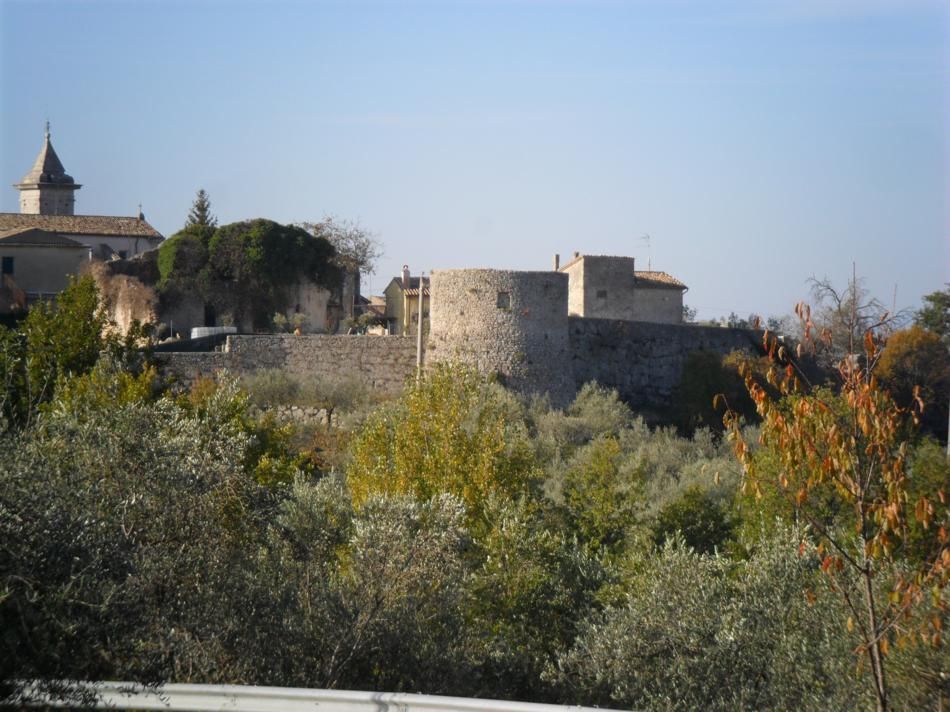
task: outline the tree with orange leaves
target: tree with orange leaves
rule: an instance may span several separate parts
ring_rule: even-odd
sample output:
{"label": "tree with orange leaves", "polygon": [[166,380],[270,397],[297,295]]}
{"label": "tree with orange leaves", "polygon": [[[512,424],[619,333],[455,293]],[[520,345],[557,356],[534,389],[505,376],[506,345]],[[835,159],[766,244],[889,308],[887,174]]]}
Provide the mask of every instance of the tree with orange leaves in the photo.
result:
{"label": "tree with orange leaves", "polygon": [[[768,472],[758,466],[759,461],[740,429],[740,418],[731,411],[724,417],[729,436],[745,472],[744,488],[760,497],[768,487],[787,499],[817,538],[823,571],[828,575],[832,589],[843,595],[850,613],[846,626],[862,640],[856,652],[869,662],[878,711],[890,709],[886,671],[887,654],[892,643],[905,644],[917,636],[928,644],[941,645],[941,630],[948,611],[947,586],[950,575],[948,487],[946,482],[923,492],[912,486],[907,450],[924,404],[916,392],[912,406],[900,407],[880,385],[874,371],[881,354],[879,323],[851,330],[843,357],[836,363],[840,382],[838,393],[812,387],[796,365],[805,350],[814,352],[831,347],[831,333],[813,323],[809,306],[801,304],[795,310],[802,324],[803,339],[793,353],[767,330],[763,339],[772,363],[765,380],[781,394],[776,399],[747,367],[743,372],[745,385],[761,417],[760,442],[779,462],[778,469]],[[932,531],[925,557],[902,557],[911,529]],[[839,521],[831,522],[824,516],[829,500],[834,502]],[[912,616],[926,609],[926,616]]]}

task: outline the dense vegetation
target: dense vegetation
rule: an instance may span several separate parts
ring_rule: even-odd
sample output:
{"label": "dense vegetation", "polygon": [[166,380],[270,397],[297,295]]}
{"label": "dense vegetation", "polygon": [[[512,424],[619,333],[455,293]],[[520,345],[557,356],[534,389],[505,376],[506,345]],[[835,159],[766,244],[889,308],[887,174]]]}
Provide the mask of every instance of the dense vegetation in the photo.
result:
{"label": "dense vegetation", "polygon": [[[83,281],[18,333],[2,333],[9,410],[0,442],[0,673],[8,695],[16,680],[113,679],[395,690],[653,709],[850,709],[874,706],[875,694],[861,639],[839,590],[859,583],[845,572],[830,582],[817,532],[784,497],[743,489],[744,474],[728,442],[703,427],[687,438],[673,428],[650,428],[610,391],[587,385],[567,410],[552,410],[542,399],[525,400],[461,367],[436,369],[399,399],[370,407],[353,389],[294,383],[268,372],[244,383],[200,381],[184,393],[166,390],[149,367],[122,356],[102,359],[101,331],[52,337],[73,322],[91,323],[100,314]],[[935,586],[924,604],[906,608],[899,624],[887,632],[891,705],[905,709],[933,708],[948,692],[946,650],[934,634],[946,620],[946,590]],[[950,467],[939,444],[908,429],[906,475],[920,492],[946,491]],[[948,522],[946,506],[934,512],[926,529],[909,516],[906,541],[887,561],[895,571],[910,571],[930,556]],[[279,423],[266,406],[306,401],[336,410],[332,426]],[[758,477],[781,475],[783,452],[770,443],[750,446]],[[847,513],[831,493],[817,493],[824,530],[848,527]],[[32,366],[45,386],[38,398],[22,385]],[[890,585],[881,578],[877,593],[886,601]],[[756,432],[746,427],[743,440],[754,444]]]}
{"label": "dense vegetation", "polygon": [[336,262],[336,251],[328,239],[295,226],[281,225],[269,220],[257,219],[219,226],[194,222],[163,242],[158,251],[159,291],[163,304],[170,306],[183,299],[198,299],[219,315],[227,315],[236,322],[249,321],[257,328],[266,328],[274,314],[286,311],[290,304],[287,288],[304,279],[333,290],[339,285],[341,274]]}

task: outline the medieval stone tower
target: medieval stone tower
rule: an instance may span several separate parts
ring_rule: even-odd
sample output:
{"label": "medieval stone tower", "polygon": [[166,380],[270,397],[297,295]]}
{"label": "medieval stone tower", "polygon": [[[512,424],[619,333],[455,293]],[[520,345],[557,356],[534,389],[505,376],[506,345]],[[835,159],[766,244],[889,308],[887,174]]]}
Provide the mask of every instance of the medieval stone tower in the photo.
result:
{"label": "medieval stone tower", "polygon": [[74,216],[75,191],[81,188],[65,170],[51,143],[50,136],[49,121],[46,125],[44,144],[31,169],[15,187],[20,191],[20,213],[26,214]]}
{"label": "medieval stone tower", "polygon": [[547,393],[556,407],[562,407],[571,401],[576,393],[572,374],[568,324],[568,275],[560,272],[530,272],[484,269],[434,270],[431,277],[431,329],[427,359],[433,362],[458,360],[474,365],[481,371],[498,375],[509,387],[519,391]]}

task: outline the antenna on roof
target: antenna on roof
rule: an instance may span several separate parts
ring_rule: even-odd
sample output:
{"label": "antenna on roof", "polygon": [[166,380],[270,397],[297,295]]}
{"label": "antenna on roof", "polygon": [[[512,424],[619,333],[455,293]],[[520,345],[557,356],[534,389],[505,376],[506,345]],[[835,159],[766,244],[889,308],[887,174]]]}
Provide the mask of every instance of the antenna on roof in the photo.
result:
{"label": "antenna on roof", "polygon": [[651,237],[648,233],[644,233],[639,239],[645,242],[648,253],[648,271],[652,270],[652,264]]}

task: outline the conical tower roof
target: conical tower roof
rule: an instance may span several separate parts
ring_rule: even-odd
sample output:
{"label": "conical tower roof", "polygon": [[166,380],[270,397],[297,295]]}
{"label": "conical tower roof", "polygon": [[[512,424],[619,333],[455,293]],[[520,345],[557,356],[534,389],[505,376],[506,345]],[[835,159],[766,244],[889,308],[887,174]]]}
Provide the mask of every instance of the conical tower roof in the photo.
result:
{"label": "conical tower roof", "polygon": [[50,136],[49,122],[47,122],[44,143],[31,169],[23,178],[17,186],[56,185],[79,187],[71,176],[65,173],[65,170],[51,143]]}

